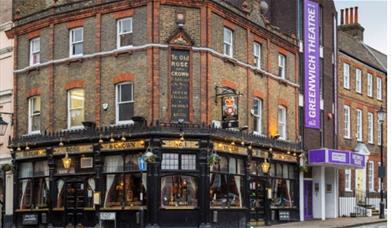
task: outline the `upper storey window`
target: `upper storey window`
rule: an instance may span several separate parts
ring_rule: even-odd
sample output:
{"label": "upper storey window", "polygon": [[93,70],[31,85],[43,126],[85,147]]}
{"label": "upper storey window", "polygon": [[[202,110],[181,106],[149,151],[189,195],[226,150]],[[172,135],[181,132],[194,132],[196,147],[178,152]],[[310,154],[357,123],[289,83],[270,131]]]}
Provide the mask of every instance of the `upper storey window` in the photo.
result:
{"label": "upper storey window", "polygon": [[134,108],[133,89],[133,84],[129,82],[125,82],[127,83],[123,83],[116,85],[116,122],[119,123],[126,123],[130,121],[133,116],[134,112]]}
{"label": "upper storey window", "polygon": [[350,66],[348,64],[344,63],[343,72],[343,76],[344,88],[346,89],[350,89]]}
{"label": "upper storey window", "polygon": [[279,71],[278,73],[281,78],[284,79],[286,78],[286,56],[282,54],[279,54],[278,57],[278,67]]}
{"label": "upper storey window", "polygon": [[371,73],[368,73],[367,76],[367,93],[368,97],[372,97],[373,95],[373,77]]}
{"label": "upper storey window", "polygon": [[361,94],[362,90],[362,73],[360,69],[356,69],[356,92]]}
{"label": "upper storey window", "polygon": [[70,57],[75,56],[79,56],[83,55],[83,28],[79,27],[80,28],[71,29],[70,32]]}
{"label": "upper storey window", "polygon": [[84,89],[73,89],[68,91],[68,128],[74,128],[81,127],[84,120],[84,106],[85,102]]}
{"label": "upper storey window", "polygon": [[132,46],[133,42],[133,37],[132,33],[133,29],[133,22],[132,17],[127,17],[129,18],[124,18],[117,21],[117,48],[120,48]]}
{"label": "upper storey window", "polygon": [[35,65],[40,63],[40,38],[38,37],[39,38],[35,38],[31,40],[30,41],[30,66]]}
{"label": "upper storey window", "polygon": [[41,101],[40,96],[36,96],[29,98],[28,103],[28,133],[38,133],[40,130],[40,117],[41,105]]}
{"label": "upper storey window", "polygon": [[261,44],[260,44],[256,42],[254,42],[253,48],[254,62],[254,66],[255,64],[256,68],[261,69],[261,64],[262,52],[262,48]]}
{"label": "upper storey window", "polygon": [[233,31],[225,27],[224,28],[224,55],[231,57],[233,56]]}
{"label": "upper storey window", "polygon": [[376,78],[377,80],[377,98],[378,100],[382,100],[382,79],[378,77]]}
{"label": "upper storey window", "polygon": [[278,109],[278,127],[279,131],[280,139],[287,139],[287,120],[286,115],[287,111],[285,107],[283,106],[279,106]]}

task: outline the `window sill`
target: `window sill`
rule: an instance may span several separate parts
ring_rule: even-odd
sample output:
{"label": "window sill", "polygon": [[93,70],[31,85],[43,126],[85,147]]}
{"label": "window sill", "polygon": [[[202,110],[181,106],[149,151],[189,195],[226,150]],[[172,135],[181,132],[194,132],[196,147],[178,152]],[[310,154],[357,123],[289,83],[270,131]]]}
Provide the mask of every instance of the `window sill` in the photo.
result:
{"label": "window sill", "polygon": [[215,206],[211,206],[210,209],[213,210],[217,209],[220,210],[233,210],[231,209],[238,210],[247,210],[247,208],[245,207],[227,207]]}
{"label": "window sill", "polygon": [[353,192],[352,189],[345,189],[345,192],[351,192],[349,193]]}
{"label": "window sill", "polygon": [[38,209],[17,209],[14,211],[19,212],[35,212],[44,211],[48,211],[48,208],[42,208]]}
{"label": "window sill", "polygon": [[80,130],[84,129],[84,126],[76,126],[74,127],[69,127],[66,129],[65,129],[60,130],[64,132],[76,130]]}
{"label": "window sill", "polygon": [[135,122],[132,120],[128,121],[124,121],[114,123],[116,124],[112,124],[109,126],[115,127],[115,126],[130,125],[134,125]]}
{"label": "window sill", "polygon": [[129,206],[125,207],[120,207],[104,208],[100,208],[101,211],[108,211],[123,210],[142,210],[140,209],[146,210],[147,208],[147,206]]}
{"label": "window sill", "polygon": [[198,207],[192,206],[163,206],[165,207],[160,207],[161,210],[191,210],[198,209]]}
{"label": "window sill", "polygon": [[34,132],[30,132],[26,134],[22,135],[22,137],[26,137],[39,135],[42,133],[40,131],[36,131]]}

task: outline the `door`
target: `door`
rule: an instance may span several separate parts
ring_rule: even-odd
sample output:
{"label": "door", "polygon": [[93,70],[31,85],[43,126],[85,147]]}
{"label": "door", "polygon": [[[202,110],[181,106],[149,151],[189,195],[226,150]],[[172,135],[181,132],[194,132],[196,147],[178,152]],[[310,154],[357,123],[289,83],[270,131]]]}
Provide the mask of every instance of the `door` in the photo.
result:
{"label": "door", "polygon": [[65,207],[66,223],[67,227],[71,227],[79,225],[83,225],[82,219],[83,217],[83,210],[85,203],[86,198],[85,200],[86,193],[85,189],[84,184],[83,182],[67,182],[65,187]]}
{"label": "door", "polygon": [[313,184],[312,180],[304,180],[304,218],[305,220],[312,219],[313,217],[313,204],[312,200],[313,192],[312,186]]}
{"label": "door", "polygon": [[265,210],[265,204],[264,206],[265,198],[265,183],[263,179],[259,177],[253,176],[255,177],[251,177],[249,189],[250,189],[250,221],[257,222],[264,220]]}

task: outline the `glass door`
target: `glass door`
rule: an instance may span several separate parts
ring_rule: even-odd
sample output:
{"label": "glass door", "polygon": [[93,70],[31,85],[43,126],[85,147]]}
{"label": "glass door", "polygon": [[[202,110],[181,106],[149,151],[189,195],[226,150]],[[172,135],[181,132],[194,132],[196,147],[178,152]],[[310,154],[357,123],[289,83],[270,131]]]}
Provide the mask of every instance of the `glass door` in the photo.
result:
{"label": "glass door", "polygon": [[265,198],[265,184],[264,180],[260,177],[254,176],[252,176],[249,183],[250,196],[250,221],[257,223],[262,222],[263,222],[265,215],[265,204],[264,206]]}

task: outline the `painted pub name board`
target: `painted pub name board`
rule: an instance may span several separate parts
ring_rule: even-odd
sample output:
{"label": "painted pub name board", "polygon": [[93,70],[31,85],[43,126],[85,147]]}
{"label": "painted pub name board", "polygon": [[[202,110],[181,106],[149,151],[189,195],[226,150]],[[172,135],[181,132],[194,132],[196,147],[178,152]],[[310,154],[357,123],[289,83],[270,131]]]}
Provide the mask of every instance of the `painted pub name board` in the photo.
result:
{"label": "painted pub name board", "polygon": [[189,85],[190,77],[189,73],[190,69],[190,56],[188,50],[179,50],[173,49],[171,53],[171,120],[174,121],[182,120],[186,122],[189,121]]}

